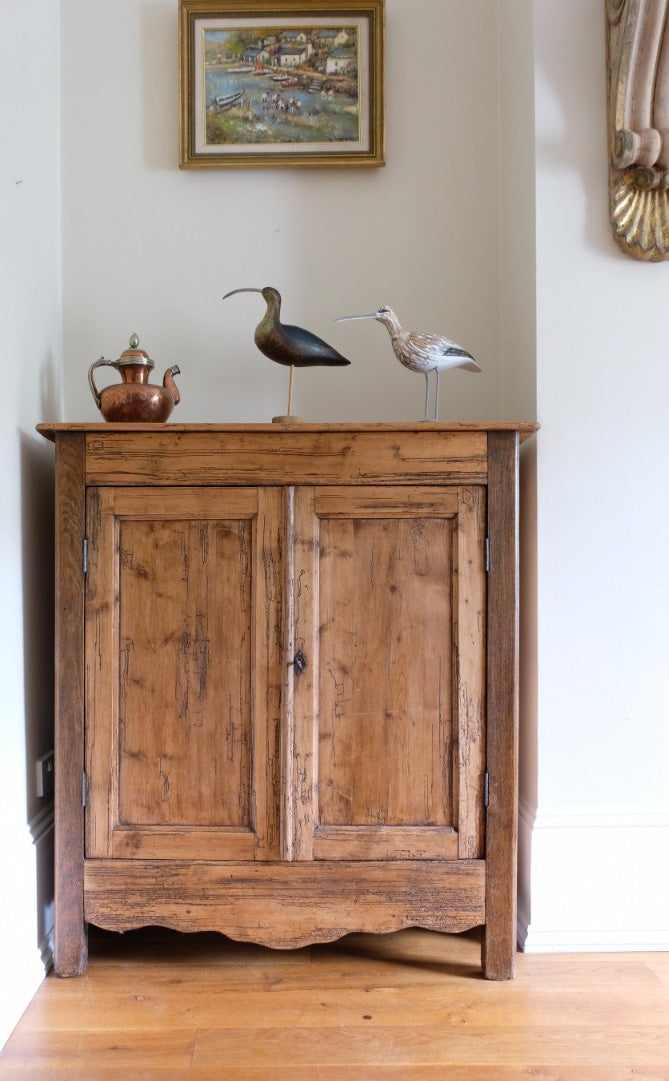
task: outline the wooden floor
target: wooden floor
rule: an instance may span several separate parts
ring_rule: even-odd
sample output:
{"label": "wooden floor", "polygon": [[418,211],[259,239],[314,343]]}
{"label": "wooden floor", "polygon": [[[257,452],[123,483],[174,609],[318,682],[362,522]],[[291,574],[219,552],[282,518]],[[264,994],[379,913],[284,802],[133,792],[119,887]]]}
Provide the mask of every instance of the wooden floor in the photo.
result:
{"label": "wooden floor", "polygon": [[476,936],[445,936],[414,930],[387,936],[350,936],[334,944],[283,953],[231,942],[215,935],[182,935],[152,929],[123,936],[101,935],[91,942],[91,962],[86,976],[69,980],[47,977],[0,1057],[0,1081],[278,1081],[603,1081],[669,1081],[669,954],[519,955],[517,979],[507,984],[482,980]]}

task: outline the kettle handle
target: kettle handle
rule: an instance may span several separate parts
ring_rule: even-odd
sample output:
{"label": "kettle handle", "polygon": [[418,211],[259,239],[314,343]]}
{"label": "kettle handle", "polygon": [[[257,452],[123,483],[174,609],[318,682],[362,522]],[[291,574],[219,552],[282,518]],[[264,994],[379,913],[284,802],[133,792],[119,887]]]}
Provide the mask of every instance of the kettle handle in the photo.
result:
{"label": "kettle handle", "polygon": [[88,376],[89,385],[96,405],[98,409],[101,409],[101,399],[93,378],[93,371],[100,366],[110,366],[115,367],[116,362],[106,359],[102,355],[98,360],[92,363],[89,369]]}

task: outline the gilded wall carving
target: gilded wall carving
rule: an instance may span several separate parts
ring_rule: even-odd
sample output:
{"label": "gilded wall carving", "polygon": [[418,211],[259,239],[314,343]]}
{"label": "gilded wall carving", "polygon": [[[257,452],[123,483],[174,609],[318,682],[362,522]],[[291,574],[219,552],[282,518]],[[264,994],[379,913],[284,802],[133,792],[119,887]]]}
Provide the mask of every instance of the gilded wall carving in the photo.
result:
{"label": "gilded wall carving", "polygon": [[622,250],[639,260],[660,261],[669,256],[669,0],[606,0],[608,73],[610,214],[615,237]]}

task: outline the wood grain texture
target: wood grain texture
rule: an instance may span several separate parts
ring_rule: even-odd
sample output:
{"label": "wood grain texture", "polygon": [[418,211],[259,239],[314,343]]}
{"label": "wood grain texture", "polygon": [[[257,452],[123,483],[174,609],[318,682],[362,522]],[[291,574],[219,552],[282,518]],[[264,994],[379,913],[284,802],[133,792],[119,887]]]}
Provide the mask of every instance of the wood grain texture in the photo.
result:
{"label": "wood grain texture", "polygon": [[86,618],[89,703],[89,762],[88,854],[161,859],[176,856],[222,859],[270,858],[278,853],[278,809],[273,794],[277,785],[280,676],[280,555],[277,545],[281,514],[280,492],[249,489],[113,489],[90,489],[88,522],[90,562]]}
{"label": "wood grain texture", "polygon": [[[77,423],[61,422],[47,422],[36,425],[36,430],[46,438],[54,441],[60,433],[82,432],[91,434],[102,433],[172,432],[176,436],[193,432],[229,433],[233,432],[278,433],[286,430],[284,426],[274,423],[228,423],[224,424],[206,423],[137,423],[81,422]],[[414,422],[371,423],[341,422],[299,423],[299,431],[307,433],[330,433],[371,432],[377,434],[401,432],[426,432],[425,421]],[[539,429],[539,423],[516,421],[467,422],[439,421],[429,423],[429,431],[451,433],[473,432],[518,431],[521,443]]]}
{"label": "wood grain texture", "polygon": [[319,724],[319,824],[325,826],[454,826],[450,751],[452,736],[451,630],[453,525],[448,505],[428,518],[420,508],[407,518],[395,512],[406,509],[394,488],[387,490],[382,516],[369,518],[354,498],[348,501],[348,517],[319,512],[318,557],[320,651]]}
{"label": "wood grain texture", "polygon": [[[318,566],[316,556],[316,521],[314,513],[314,488],[307,486],[292,493],[290,534],[292,553],[292,577],[289,583],[290,656],[286,663],[291,670],[290,729],[292,736],[288,744],[286,766],[288,785],[285,826],[287,837],[284,847],[285,859],[305,861],[313,859],[313,837],[316,809],[316,773],[317,757],[318,675],[320,664],[317,616],[318,594]],[[295,669],[295,658],[298,650],[302,651],[307,666],[298,674]]]}
{"label": "wood grain texture", "polygon": [[413,925],[439,931],[461,931],[482,924],[484,917],[485,869],[482,861],[325,862],[229,863],[171,861],[113,860],[87,860],[85,866],[85,908],[88,921],[112,930],[124,930],[154,924],[180,930],[216,930],[241,941],[249,941],[283,949],[336,939],[351,931],[392,931]]}
{"label": "wood grain texture", "polygon": [[455,538],[453,624],[454,647],[453,652],[454,714],[456,721],[454,728],[453,769],[458,828],[458,854],[460,858],[481,858],[484,853],[484,778],[486,759],[485,715],[486,711],[486,603],[487,591],[485,565],[486,511],[486,492],[481,486],[458,489],[457,533]]}
{"label": "wood grain texture", "polygon": [[490,433],[489,438],[488,516],[490,548],[490,572],[488,576],[488,627],[487,706],[487,758],[489,777],[489,803],[486,822],[486,926],[482,957],[485,976],[490,979],[510,979],[514,976],[516,947],[518,768],[518,676],[519,654],[518,633],[518,436],[514,433]]}
{"label": "wood grain texture", "polygon": [[[488,922],[482,962],[489,979],[513,975],[517,780],[517,444],[535,425],[430,425],[346,426],[95,425],[42,427],[63,448],[61,534],[69,548],[58,572],[75,621],[61,637],[60,682],[75,672],[69,699],[80,713],[65,738],[71,819],[62,836],[76,839],[60,922],[72,928],[79,971],[84,963],[84,918],[117,928],[160,921],[185,930],[209,927],[282,946],[335,937],[352,929],[387,930],[410,925],[456,930]],[[85,885],[81,886],[82,816],[70,791],[82,722],[81,682],[83,605],[80,568],[84,480],[87,487],[89,566],[85,612],[86,755],[89,793]],[[483,554],[488,523],[492,562],[487,605]],[[483,778],[490,773],[490,809],[484,822]],[[299,676],[293,663],[299,648],[308,662]]]}
{"label": "wood grain texture", "polygon": [[76,981],[45,980],[0,1056],[0,1081],[159,1081],[373,1081],[666,1081],[669,1044],[666,1021],[669,1006],[669,990],[659,981],[653,967],[656,955],[519,955],[516,981],[500,985],[481,980],[476,935],[443,936],[415,929],[388,935],[352,935],[334,943],[288,952],[267,950],[214,935],[177,935],[157,928],[121,936],[96,932],[91,937],[91,963],[86,975]]}
{"label": "wood grain texture", "polygon": [[486,436],[484,432],[439,432],[426,427],[421,434],[399,430],[391,434],[369,431],[307,431],[291,429],[270,432],[197,430],[179,435],[169,425],[162,431],[132,432],[105,430],[87,435],[87,479],[90,484],[159,485],[182,484],[224,485],[252,485],[261,477],[269,485],[409,483],[486,482]]}
{"label": "wood grain texture", "polygon": [[55,967],[60,976],[78,975],[85,969],[87,961],[87,939],[83,913],[84,813],[82,803],[82,778],[84,766],[84,591],[83,557],[84,515],[85,441],[83,434],[71,433],[60,437],[56,447],[55,537],[55,576],[56,586],[55,621]]}
{"label": "wood grain texture", "polygon": [[315,859],[408,860],[456,860],[458,856],[458,833],[453,827],[427,826],[359,826],[344,826],[321,825],[316,827],[313,840],[313,854]]}

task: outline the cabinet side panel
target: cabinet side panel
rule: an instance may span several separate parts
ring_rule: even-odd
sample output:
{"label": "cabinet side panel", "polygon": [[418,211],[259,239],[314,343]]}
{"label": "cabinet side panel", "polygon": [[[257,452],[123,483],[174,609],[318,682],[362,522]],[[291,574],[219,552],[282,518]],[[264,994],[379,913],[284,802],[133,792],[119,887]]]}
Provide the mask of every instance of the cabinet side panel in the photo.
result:
{"label": "cabinet side panel", "polygon": [[55,738],[55,799],[56,813],[55,840],[55,967],[58,974],[64,976],[78,975],[85,969],[87,961],[87,939],[83,913],[84,867],[84,812],[82,804],[82,776],[84,761],[84,584],[83,567],[85,446],[83,434],[59,435],[56,445],[56,579]]}
{"label": "cabinet side panel", "polygon": [[486,823],[486,925],[483,947],[483,967],[488,979],[509,979],[514,975],[516,942],[516,903],[518,723],[518,435],[514,432],[496,432],[489,435],[489,473],[488,514],[490,549],[490,572],[488,578],[487,756],[489,777],[489,804]]}

